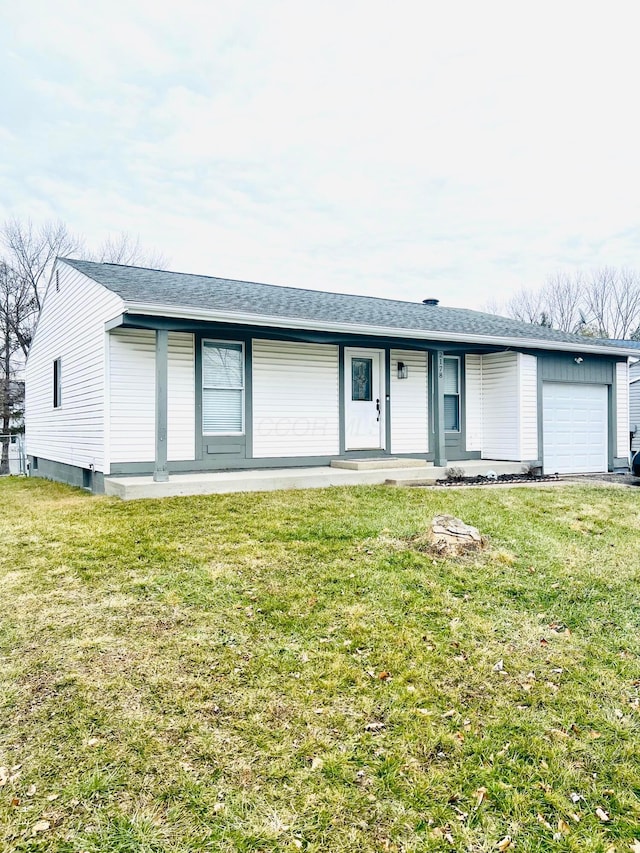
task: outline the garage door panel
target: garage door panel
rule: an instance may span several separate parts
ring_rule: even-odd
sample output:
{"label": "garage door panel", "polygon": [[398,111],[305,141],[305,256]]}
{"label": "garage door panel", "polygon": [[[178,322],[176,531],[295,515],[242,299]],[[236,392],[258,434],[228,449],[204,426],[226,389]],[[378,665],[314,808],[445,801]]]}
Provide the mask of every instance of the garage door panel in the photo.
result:
{"label": "garage door panel", "polygon": [[585,473],[606,471],[608,466],[608,420],[607,415],[608,403],[607,386],[571,383],[560,383],[544,382],[543,387],[543,431],[544,469],[546,473]]}

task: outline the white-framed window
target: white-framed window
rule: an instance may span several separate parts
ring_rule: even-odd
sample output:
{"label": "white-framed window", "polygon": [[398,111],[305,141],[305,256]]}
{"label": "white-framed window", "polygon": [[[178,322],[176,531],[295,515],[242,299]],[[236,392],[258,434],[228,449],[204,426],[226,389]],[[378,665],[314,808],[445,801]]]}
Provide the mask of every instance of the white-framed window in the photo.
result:
{"label": "white-framed window", "polygon": [[53,362],[53,408],[60,408],[62,404],[62,387],[61,364],[61,358],[56,358]]}
{"label": "white-framed window", "polygon": [[239,435],[244,433],[244,344],[240,342],[209,340],[202,340],[202,425],[204,434],[216,434]]}
{"label": "white-framed window", "polygon": [[445,431],[452,432],[460,432],[460,358],[457,356],[444,356],[444,423]]}

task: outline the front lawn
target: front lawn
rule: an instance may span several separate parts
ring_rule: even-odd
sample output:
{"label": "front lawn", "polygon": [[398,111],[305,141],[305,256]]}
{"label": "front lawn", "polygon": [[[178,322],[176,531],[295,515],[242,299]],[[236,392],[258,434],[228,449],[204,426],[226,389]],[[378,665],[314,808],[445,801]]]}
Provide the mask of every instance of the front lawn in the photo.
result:
{"label": "front lawn", "polygon": [[[202,497],[125,503],[34,480],[0,481],[0,775],[0,850],[105,853],[290,851],[370,853],[382,851],[629,851],[640,832],[640,510],[637,491],[594,487],[438,491],[373,487]],[[412,550],[407,541],[438,512],[452,512],[492,537],[491,549],[479,556],[449,562]]]}

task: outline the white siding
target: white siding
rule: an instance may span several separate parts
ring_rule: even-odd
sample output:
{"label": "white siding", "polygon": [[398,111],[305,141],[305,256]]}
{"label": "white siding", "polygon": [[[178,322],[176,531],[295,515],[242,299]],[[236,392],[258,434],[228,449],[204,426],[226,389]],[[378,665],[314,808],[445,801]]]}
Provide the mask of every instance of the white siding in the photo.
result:
{"label": "white siding", "polygon": [[117,330],[110,333],[110,450],[112,463],[135,462],[152,462],[155,458],[155,332],[147,330]]}
{"label": "white siding", "polygon": [[537,369],[537,357],[524,354],[518,354],[519,376],[519,396],[520,414],[519,418],[520,436],[520,460],[538,460],[538,392]]}
{"label": "white siding", "polygon": [[640,451],[640,360],[631,365],[629,369],[629,376],[630,380],[629,391],[629,399],[630,409],[629,413],[630,423],[630,430],[635,432],[632,442],[632,451]]}
{"label": "white siding", "polygon": [[169,332],[168,340],[168,461],[191,460],[195,459],[195,350],[194,335],[186,333]]}
{"label": "white siding", "polygon": [[[391,453],[427,453],[428,447],[427,353],[415,351],[391,350]],[[398,361],[403,362],[407,367],[407,379],[398,379]]]}
{"label": "white siding", "polygon": [[[93,464],[96,470],[108,473],[108,462],[105,458],[105,323],[122,312],[124,305],[119,297],[63,262],[57,262],[58,289],[54,273],[47,292],[26,367],[26,444],[28,453],[42,458],[85,468]],[[53,360],[61,358],[62,370],[62,406],[53,409]]]}
{"label": "white siding", "polygon": [[628,458],[630,449],[629,442],[630,409],[629,392],[629,368],[627,362],[617,362],[616,367],[616,415],[617,419],[616,444],[617,445],[615,453],[616,457],[621,457]]}
{"label": "white siding", "polygon": [[482,356],[482,427],[483,437],[482,458],[486,459],[519,461],[521,459],[519,445],[519,382],[517,353],[496,353]]}
{"label": "white siding", "polygon": [[538,460],[538,407],[537,362],[536,357],[519,353],[498,353],[481,356],[482,415],[482,458],[511,461]]}
{"label": "white siding", "polygon": [[465,358],[465,392],[466,450],[471,451],[481,451],[483,444],[482,368],[482,360],[480,355],[467,354]]}
{"label": "white siding", "polygon": [[[138,462],[152,462],[155,458],[155,332],[144,330],[116,330],[110,334],[110,442],[111,461],[115,463]],[[195,459],[195,390],[194,339],[192,334],[169,332],[168,370],[168,457],[170,461]]]}
{"label": "white siding", "polygon": [[337,455],[339,451],[339,385],[338,346],[329,345],[254,340],[252,349],[253,453],[254,457],[281,457]]}

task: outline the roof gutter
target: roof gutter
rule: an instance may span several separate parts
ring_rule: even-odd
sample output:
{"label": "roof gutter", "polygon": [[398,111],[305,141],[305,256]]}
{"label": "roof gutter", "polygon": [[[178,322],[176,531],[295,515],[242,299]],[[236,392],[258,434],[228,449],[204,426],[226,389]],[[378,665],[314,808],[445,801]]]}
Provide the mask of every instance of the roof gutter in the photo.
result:
{"label": "roof gutter", "polygon": [[638,351],[621,347],[601,346],[561,341],[543,340],[535,338],[492,336],[451,332],[397,328],[364,324],[331,322],[287,317],[255,315],[244,312],[216,311],[169,305],[125,302],[125,314],[142,314],[154,316],[263,327],[271,327],[291,329],[309,329],[336,333],[359,334],[370,336],[408,338],[421,338],[427,340],[525,348],[620,356],[637,356]]}

